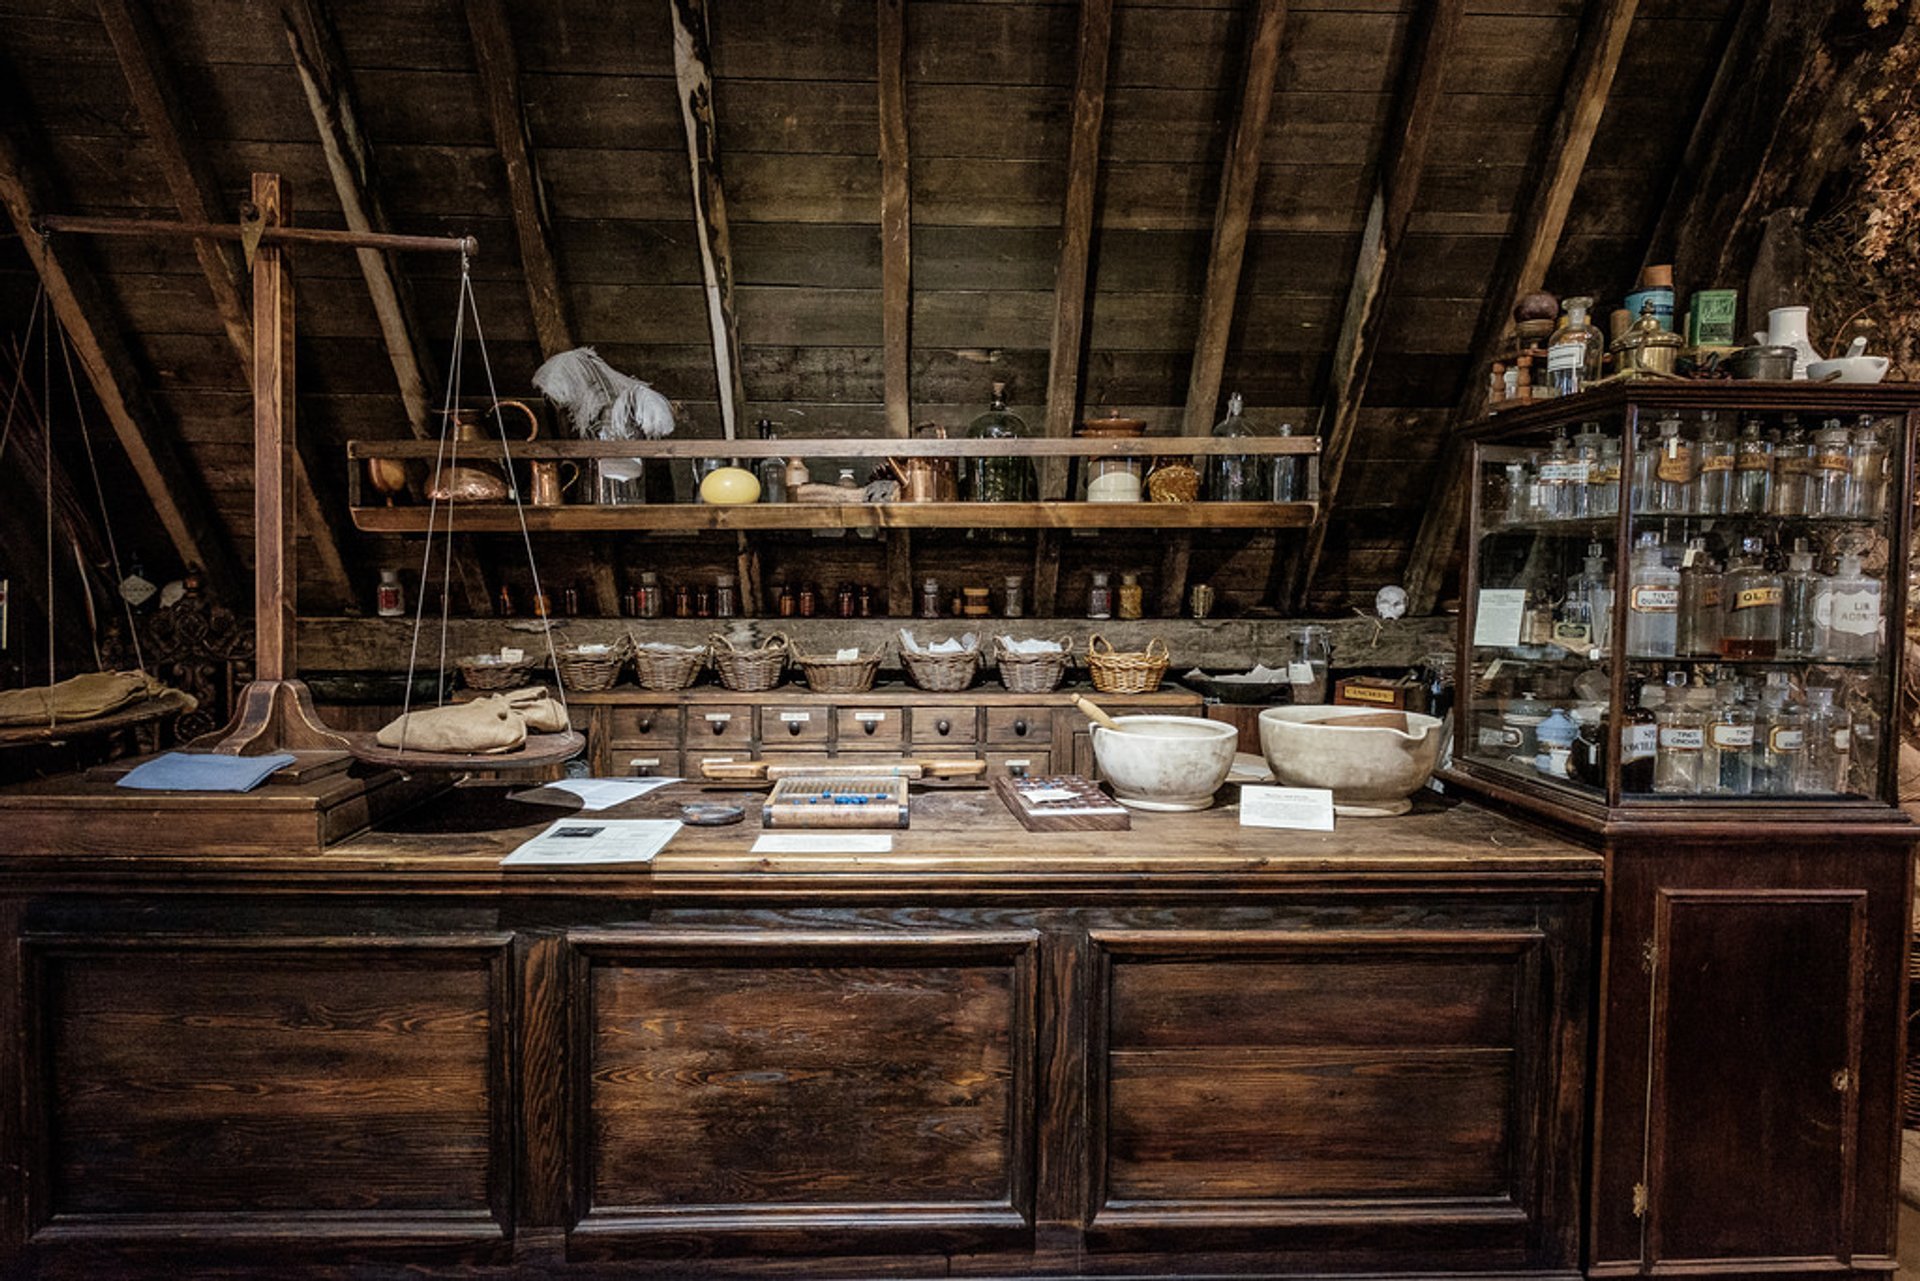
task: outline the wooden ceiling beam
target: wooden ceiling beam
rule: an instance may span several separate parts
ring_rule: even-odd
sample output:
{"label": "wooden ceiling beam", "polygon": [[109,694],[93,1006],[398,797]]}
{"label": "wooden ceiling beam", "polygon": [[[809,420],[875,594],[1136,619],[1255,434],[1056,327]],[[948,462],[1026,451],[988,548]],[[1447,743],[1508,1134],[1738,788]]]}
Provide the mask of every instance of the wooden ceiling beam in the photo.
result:
{"label": "wooden ceiling beam", "polygon": [[509,199],[536,335],[545,358],[576,347],[554,252],[550,216],[531,141],[530,130],[520,90],[517,48],[510,28],[505,0],[468,0],[465,7],[470,34],[496,145],[504,165]]}
{"label": "wooden ceiling beam", "polygon": [[1453,423],[1439,473],[1442,482],[1416,536],[1405,577],[1412,613],[1431,613],[1454,560],[1465,511],[1467,481],[1454,431],[1481,415],[1485,402],[1484,374],[1510,325],[1515,298],[1541,288],[1565,227],[1638,7],[1638,0],[1599,0],[1588,6],[1564,82],[1558,112],[1532,159],[1521,191],[1528,193],[1503,247],[1481,309],[1469,355],[1468,383]]}
{"label": "wooden ceiling beam", "polygon": [[888,434],[903,439],[911,434],[910,354],[911,344],[911,204],[905,58],[905,0],[877,0],[877,76],[881,186],[880,216],[882,267],[883,391]]}
{"label": "wooden ceiling beam", "polygon": [[[145,132],[147,148],[157,161],[183,221],[199,223],[231,222],[210,167],[196,145],[197,133],[145,0],[97,0],[97,6]],[[348,535],[343,503],[323,504],[318,495],[307,444],[294,457],[294,473],[301,514],[325,580],[342,605],[365,599],[372,585],[352,572],[343,551]],[[239,253],[231,243],[196,237],[192,244],[227,337],[250,389],[253,352],[253,331]]]}
{"label": "wooden ceiling beam", "polygon": [[1282,58],[1282,44],[1288,16],[1287,0],[1255,0],[1251,37],[1238,107],[1222,164],[1221,179],[1200,306],[1198,329],[1182,421],[1183,435],[1206,435],[1214,424],[1252,214],[1263,147]]}
{"label": "wooden ceiling beam", "polygon": [[1295,560],[1289,600],[1297,608],[1308,595],[1322,560],[1331,517],[1339,500],[1342,478],[1387,316],[1387,303],[1435,134],[1446,64],[1460,25],[1465,0],[1434,0],[1421,8],[1403,68],[1393,127],[1386,142],[1335,348],[1332,375],[1316,432],[1322,439],[1320,503],[1300,556]]}
{"label": "wooden ceiling beam", "polygon": [[183,565],[199,566],[219,597],[233,599],[245,577],[239,559],[217,518],[202,480],[180,454],[173,434],[158,429],[155,411],[144,395],[137,368],[94,276],[70,244],[39,235],[35,217],[49,211],[49,181],[30,158],[42,152],[26,134],[23,111],[9,103],[0,114],[0,198],[14,230],[40,278],[86,376],[167,537]]}
{"label": "wooden ceiling beam", "polygon": [[674,65],[690,166],[693,212],[703,275],[723,436],[732,440],[739,436],[738,417],[745,403],[735,317],[734,278],[715,122],[707,0],[668,0],[674,35]]}

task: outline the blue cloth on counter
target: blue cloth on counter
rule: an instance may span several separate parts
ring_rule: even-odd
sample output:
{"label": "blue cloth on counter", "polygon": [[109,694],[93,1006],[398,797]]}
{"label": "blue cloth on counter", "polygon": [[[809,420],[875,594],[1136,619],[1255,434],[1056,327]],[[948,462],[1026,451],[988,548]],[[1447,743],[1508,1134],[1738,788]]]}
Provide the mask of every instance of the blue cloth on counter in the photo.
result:
{"label": "blue cloth on counter", "polygon": [[168,752],[138,765],[117,781],[117,787],[138,789],[213,792],[245,792],[253,790],[274,772],[295,762],[296,757],[290,753],[244,756],[215,753]]}

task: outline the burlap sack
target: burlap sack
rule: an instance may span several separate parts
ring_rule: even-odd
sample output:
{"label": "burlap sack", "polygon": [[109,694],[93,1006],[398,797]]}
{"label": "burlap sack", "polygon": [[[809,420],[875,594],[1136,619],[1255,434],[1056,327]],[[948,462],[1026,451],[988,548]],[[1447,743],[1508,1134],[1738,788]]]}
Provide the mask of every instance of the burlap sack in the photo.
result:
{"label": "burlap sack", "polygon": [[98,717],[133,703],[162,694],[169,687],[143,671],[93,672],[64,680],[50,687],[36,687],[0,692],[0,726],[46,725],[74,722]]}
{"label": "burlap sack", "polygon": [[503,696],[525,721],[528,732],[559,733],[570,728],[565,707],[548,695],[546,687],[537,685],[508,692]]}
{"label": "burlap sack", "polygon": [[377,733],[377,742],[384,747],[414,751],[468,754],[494,754],[516,750],[525,743],[526,722],[503,695],[497,695],[410,713],[395,719]]}

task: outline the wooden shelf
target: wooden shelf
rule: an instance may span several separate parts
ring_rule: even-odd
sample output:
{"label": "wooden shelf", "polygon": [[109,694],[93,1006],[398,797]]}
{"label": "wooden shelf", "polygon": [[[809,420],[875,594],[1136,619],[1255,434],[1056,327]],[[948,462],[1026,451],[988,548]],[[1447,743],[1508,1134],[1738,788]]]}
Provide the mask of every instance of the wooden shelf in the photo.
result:
{"label": "wooden shelf", "polygon": [[[692,504],[579,505],[524,509],[526,528],[532,532],[783,530],[872,528],[1127,529],[1267,529],[1308,527],[1315,516],[1315,503],[1116,503],[1048,502],[1014,503],[945,502],[939,503],[752,504],[735,506]],[[364,533],[425,534],[431,508],[416,505],[391,507],[365,506],[351,508],[354,525]],[[450,504],[453,532],[519,532],[520,516],[511,504]],[[449,505],[443,504],[435,521],[435,534],[446,531]]]}
{"label": "wooden shelf", "polygon": [[[1130,438],[1026,438],[1016,439],[926,438],[904,439],[862,437],[750,440],[683,439],[616,441],[569,439],[511,440],[508,451],[513,460],[606,458],[673,459],[843,458],[1084,457],[1128,456],[1317,455],[1321,441],[1313,436],[1223,438],[1176,436],[1145,436]],[[435,459],[443,448],[438,440],[356,439],[346,442],[349,459]],[[468,458],[497,459],[501,443],[494,439],[461,443],[458,453]]]}

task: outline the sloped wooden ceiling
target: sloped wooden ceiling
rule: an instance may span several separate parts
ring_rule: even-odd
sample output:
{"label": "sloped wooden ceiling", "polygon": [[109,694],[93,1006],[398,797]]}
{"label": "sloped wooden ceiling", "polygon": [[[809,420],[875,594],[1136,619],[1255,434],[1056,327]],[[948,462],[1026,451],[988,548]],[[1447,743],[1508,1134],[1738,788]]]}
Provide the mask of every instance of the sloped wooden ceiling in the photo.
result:
{"label": "sloped wooden ceiling", "polygon": [[[746,423],[765,415],[791,432],[881,434],[884,428],[876,0],[716,0],[710,7],[717,136],[732,243]],[[1038,427],[1044,414],[1076,61],[1077,4],[1016,0],[914,0],[906,6],[904,48],[912,211],[911,418],[963,430],[996,378],[1013,382],[1015,409]],[[1468,0],[1445,64],[1430,151],[1386,304],[1384,326],[1309,609],[1340,610],[1399,578],[1438,475],[1445,421],[1472,375],[1466,362],[1486,288],[1523,198],[1529,164],[1559,106],[1584,7],[1579,0]],[[506,6],[532,158],[545,203],[571,335],[684,404],[683,433],[716,436],[719,423],[666,1],[519,0]],[[1253,5],[1229,0],[1120,0],[1113,9],[1080,409],[1134,413],[1174,431],[1184,408],[1225,145],[1239,99]],[[1253,419],[1311,430],[1327,397],[1332,354],[1396,103],[1415,0],[1294,0],[1289,9],[1221,388],[1244,393]],[[395,230],[477,234],[484,250],[472,266],[494,374],[504,392],[522,392],[541,355],[467,7],[456,0],[308,0],[335,24],[385,205]],[[1731,23],[1734,0],[1642,0],[1547,285],[1618,296],[1636,269]],[[176,0],[149,9],[228,217],[257,169],[286,175],[300,222],[338,227],[342,215],[276,3]],[[248,390],[192,248],[183,244],[101,241],[86,245],[164,428],[177,432],[244,559],[251,549]],[[88,0],[0,0],[0,42],[64,212],[179,216],[97,7]],[[407,434],[408,418],[366,286],[351,255],[313,250],[299,255],[300,425],[317,458],[337,459],[347,437]],[[456,294],[458,261],[426,256],[400,262],[442,368]],[[18,243],[0,244],[0,329],[21,329],[33,284]],[[304,556],[302,612],[356,606]],[[348,554],[367,563],[402,563],[400,550],[350,532]]]}

